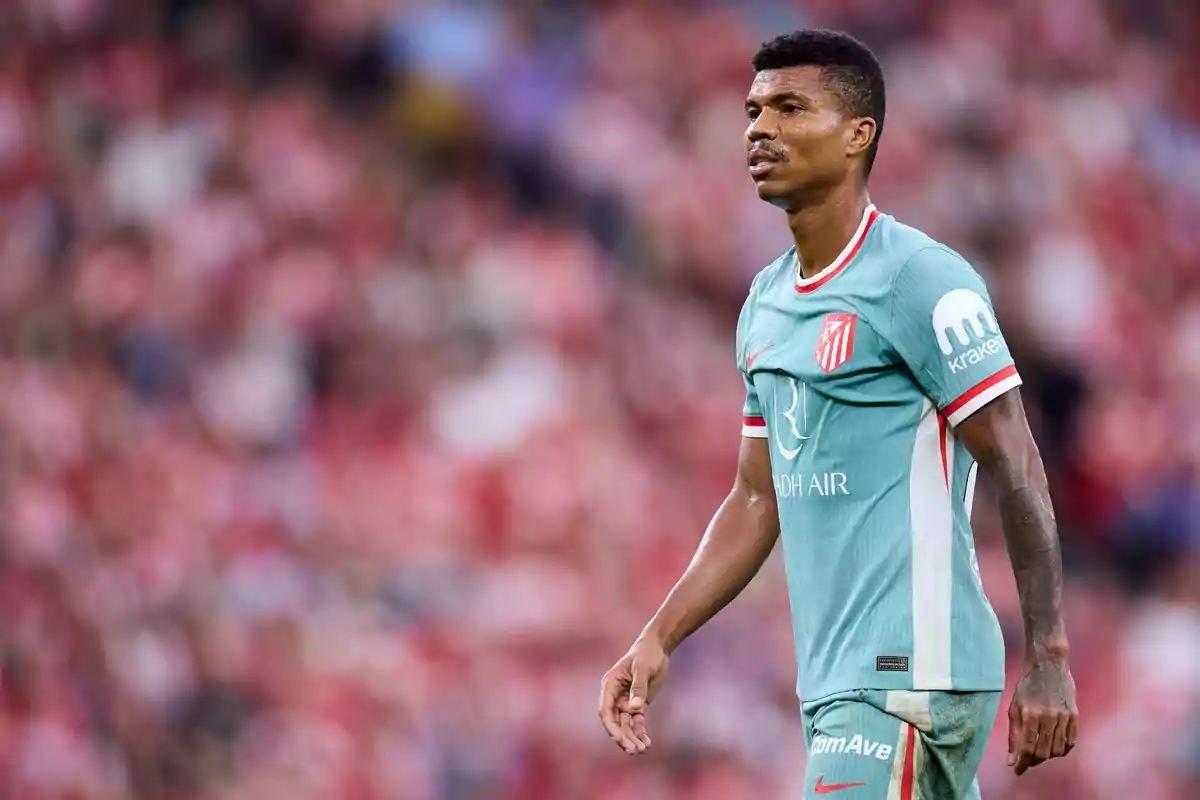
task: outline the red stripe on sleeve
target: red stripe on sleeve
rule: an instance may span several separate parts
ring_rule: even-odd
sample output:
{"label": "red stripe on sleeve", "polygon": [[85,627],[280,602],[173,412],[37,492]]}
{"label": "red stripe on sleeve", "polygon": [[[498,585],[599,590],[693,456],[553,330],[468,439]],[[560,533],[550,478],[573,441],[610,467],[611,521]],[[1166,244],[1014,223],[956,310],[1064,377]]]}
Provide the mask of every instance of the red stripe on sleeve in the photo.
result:
{"label": "red stripe on sleeve", "polygon": [[915,761],[915,728],[910,724],[906,723],[908,728],[907,745],[902,775],[900,796],[901,800],[913,800]]}
{"label": "red stripe on sleeve", "polygon": [[766,423],[764,418],[760,416],[743,416],[743,425],[754,427],[765,427]]}
{"label": "red stripe on sleeve", "polygon": [[948,417],[952,415],[963,406],[982,393],[1004,380],[1017,374],[1016,365],[1010,365],[972,387],[943,409],[943,413]]}

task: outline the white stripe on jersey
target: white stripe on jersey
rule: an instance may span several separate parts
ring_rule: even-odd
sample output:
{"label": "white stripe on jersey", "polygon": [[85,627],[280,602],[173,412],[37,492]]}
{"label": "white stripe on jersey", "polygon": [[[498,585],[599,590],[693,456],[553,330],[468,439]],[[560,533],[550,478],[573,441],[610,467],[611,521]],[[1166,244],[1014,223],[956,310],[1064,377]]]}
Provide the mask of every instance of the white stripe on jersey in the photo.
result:
{"label": "white stripe on jersey", "polygon": [[[953,520],[947,476],[953,457],[953,443],[948,430],[943,433],[937,408],[926,398],[913,446],[910,477],[910,511],[911,525],[913,645],[912,674],[913,688],[923,690],[945,690],[951,688],[951,624]],[[946,447],[946,466],[944,471],[942,451],[943,443]]]}

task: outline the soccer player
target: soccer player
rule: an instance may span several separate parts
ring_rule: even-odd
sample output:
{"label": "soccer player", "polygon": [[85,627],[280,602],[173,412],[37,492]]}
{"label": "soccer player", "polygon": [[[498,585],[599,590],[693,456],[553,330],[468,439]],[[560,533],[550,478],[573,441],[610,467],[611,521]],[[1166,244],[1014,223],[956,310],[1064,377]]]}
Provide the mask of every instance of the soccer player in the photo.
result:
{"label": "soccer player", "polygon": [[849,798],[978,798],[976,775],[1005,683],[1002,632],[981,584],[969,520],[978,466],[994,480],[1024,619],[1024,665],[1009,712],[1008,763],[1017,773],[1070,751],[1077,739],[1077,711],[1061,605],[1060,552],[1045,473],[1018,394],[1021,382],[981,277],[953,250],[875,208],[866,187],[885,119],[884,79],[877,60],[866,46],[842,32],[801,29],[765,43],[751,61],[756,72],[746,101],[748,170],[760,198],[784,210],[795,245],[754,278],[737,326],[736,352],[746,391],[738,469],[732,490],[716,512],[684,574],[627,653],[603,677],[599,712],[609,736],[629,754],[650,748],[644,717],[666,679],[669,653],[735,597],[755,575],[782,534],[798,666],[798,690],[808,751],[805,797],[844,791]]}

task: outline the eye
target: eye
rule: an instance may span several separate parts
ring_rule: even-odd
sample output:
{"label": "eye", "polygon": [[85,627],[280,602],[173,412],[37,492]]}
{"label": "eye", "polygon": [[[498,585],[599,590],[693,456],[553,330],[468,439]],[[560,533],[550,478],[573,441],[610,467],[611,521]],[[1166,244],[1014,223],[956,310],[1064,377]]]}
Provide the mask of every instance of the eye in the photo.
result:
{"label": "eye", "polygon": [[790,115],[803,112],[803,108],[797,104],[793,103],[784,104],[781,109],[782,113]]}
{"label": "eye", "polygon": [[760,114],[761,110],[757,108],[748,108],[746,111],[748,119],[752,121],[756,120]]}

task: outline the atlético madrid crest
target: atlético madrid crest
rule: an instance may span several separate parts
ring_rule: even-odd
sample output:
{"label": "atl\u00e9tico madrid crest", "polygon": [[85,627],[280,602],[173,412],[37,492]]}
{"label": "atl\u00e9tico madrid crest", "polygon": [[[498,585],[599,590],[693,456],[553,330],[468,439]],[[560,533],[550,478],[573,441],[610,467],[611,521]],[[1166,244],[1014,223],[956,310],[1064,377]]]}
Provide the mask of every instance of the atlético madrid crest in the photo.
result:
{"label": "atl\u00e9tico madrid crest", "polygon": [[826,314],[815,351],[815,359],[824,372],[829,373],[847,361],[852,356],[857,314]]}

